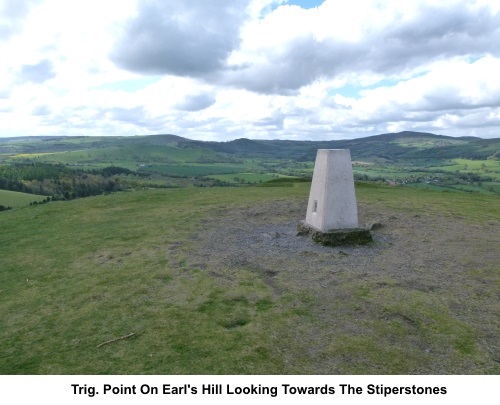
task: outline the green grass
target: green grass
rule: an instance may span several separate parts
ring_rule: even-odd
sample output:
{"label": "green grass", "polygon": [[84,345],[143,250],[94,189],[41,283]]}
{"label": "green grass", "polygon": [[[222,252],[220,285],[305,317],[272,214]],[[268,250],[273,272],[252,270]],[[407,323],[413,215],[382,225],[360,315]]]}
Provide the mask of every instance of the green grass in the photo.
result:
{"label": "green grass", "polygon": [[408,161],[401,161],[379,165],[354,165],[353,170],[356,176],[367,176],[371,180],[382,180],[393,181],[415,188],[439,191],[451,191],[470,192],[488,194],[497,194],[500,177],[500,162],[492,159],[481,160],[459,159],[418,159]]}
{"label": "green grass", "polygon": [[195,149],[184,149],[169,145],[124,145],[120,146],[111,146],[59,152],[26,154],[19,154],[11,157],[11,161],[25,161],[27,160],[48,163],[54,163],[87,165],[92,167],[106,165],[112,165],[125,167],[130,169],[137,168],[137,165],[142,163],[153,164],[161,163],[166,164],[197,162],[201,160],[213,162],[221,162],[226,161],[224,157],[211,150],[199,148]]}
{"label": "green grass", "polygon": [[196,176],[199,177],[224,173],[236,173],[245,169],[245,166],[238,164],[176,164],[171,165],[149,165],[140,171],[157,172],[169,175],[188,176],[192,177]]}
{"label": "green grass", "polygon": [[459,193],[465,191],[458,188],[452,187],[440,186],[432,184],[420,183],[416,183],[411,185],[413,187],[419,189],[430,191],[446,192],[450,192]]}
{"label": "green grass", "polygon": [[258,183],[265,182],[279,178],[287,178],[290,176],[286,176],[274,174],[245,173],[233,173],[231,174],[211,175],[206,177],[214,178],[224,182],[239,184],[237,183]]}
{"label": "green grass", "polygon": [[[152,190],[136,191],[26,207],[0,214],[0,374],[296,374],[313,372],[315,358],[331,358],[338,373],[409,373],[432,361],[432,350],[450,350],[450,370],[467,373],[468,363],[483,364],[485,355],[477,349],[482,332],[456,318],[449,312],[445,297],[419,292],[409,294],[393,283],[387,282],[383,291],[357,281],[346,283],[344,290],[353,292],[354,300],[338,300],[336,316],[371,331],[367,334],[342,332],[318,353],[312,348],[302,346],[296,335],[318,326],[311,310],[325,304],[305,289],[298,293],[274,297],[270,286],[249,269],[240,268],[230,289],[222,287],[202,262],[193,262],[190,255],[197,232],[214,212],[255,206],[276,200],[307,199],[309,184],[295,183],[290,187],[264,187]],[[357,192],[359,202],[397,211],[449,217],[462,216],[475,223],[500,220],[500,205],[496,197],[479,195],[434,193],[403,188],[359,184]],[[369,306],[387,315],[388,320],[350,317],[350,311],[361,311]],[[398,343],[402,338],[430,346],[431,354],[423,354]],[[498,270],[477,269],[476,276],[498,285]],[[131,333],[133,337],[98,347],[102,343]]]}
{"label": "green grass", "polygon": [[409,171],[406,167],[390,166],[366,166],[358,167],[353,168],[354,173],[363,174],[373,178],[378,177],[382,177],[389,180],[400,180],[409,179],[413,177],[426,176],[430,173],[423,171]]}
{"label": "green grass", "polygon": [[28,205],[33,202],[41,202],[47,198],[44,196],[25,193],[11,191],[5,190],[0,190],[0,205],[12,207],[19,207],[23,206]]}
{"label": "green grass", "polygon": [[496,180],[500,180],[500,161],[491,159],[480,160],[460,159],[451,159],[447,165],[439,166],[431,166],[427,169],[431,170],[442,170],[447,172],[470,173],[481,174],[479,175],[491,177]]}
{"label": "green grass", "polygon": [[378,185],[369,183],[360,183],[355,191],[359,199],[367,199],[373,204],[380,204],[402,212],[409,211],[415,214],[434,214],[443,216],[447,218],[459,217],[467,219],[468,221],[482,223],[492,220],[497,221],[500,217],[500,197],[496,195],[488,195],[480,194],[470,195],[467,193],[455,193],[450,197],[450,193],[436,192],[432,190],[415,190],[402,186],[391,187]]}
{"label": "green grass", "polygon": [[[0,216],[1,237],[0,268],[0,374],[91,373],[152,373],[156,374],[203,373],[265,373],[271,363],[275,372],[281,372],[280,362],[269,354],[269,338],[261,322],[271,322],[261,303],[270,297],[263,284],[253,281],[251,287],[242,286],[232,291],[219,291],[211,278],[196,268],[184,264],[190,237],[196,230],[200,219],[216,206],[254,201],[276,193],[258,190],[250,195],[232,193],[225,189],[184,189],[124,193],[63,203],[53,203],[5,213]],[[136,336],[119,344],[96,348],[99,343],[134,332]],[[219,307],[228,311],[214,318],[214,313]],[[235,311],[231,309],[234,302],[239,303]]]}

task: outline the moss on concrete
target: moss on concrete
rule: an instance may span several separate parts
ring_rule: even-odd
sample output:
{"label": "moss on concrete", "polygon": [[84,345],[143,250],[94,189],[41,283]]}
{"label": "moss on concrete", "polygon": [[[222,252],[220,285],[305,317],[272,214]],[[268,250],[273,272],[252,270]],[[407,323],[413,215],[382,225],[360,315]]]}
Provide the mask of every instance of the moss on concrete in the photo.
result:
{"label": "moss on concrete", "polygon": [[363,245],[373,241],[373,239],[368,229],[360,228],[336,229],[334,230],[322,231],[305,223],[303,220],[298,224],[297,229],[298,235],[310,235],[314,242],[318,243],[325,246],[335,246],[358,245]]}

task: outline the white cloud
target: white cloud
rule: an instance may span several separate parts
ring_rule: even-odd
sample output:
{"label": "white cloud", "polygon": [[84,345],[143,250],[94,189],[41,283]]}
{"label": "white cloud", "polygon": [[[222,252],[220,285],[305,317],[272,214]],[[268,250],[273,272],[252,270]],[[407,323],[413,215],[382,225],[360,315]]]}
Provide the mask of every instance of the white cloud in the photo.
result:
{"label": "white cloud", "polygon": [[19,32],[23,27],[23,21],[31,6],[39,2],[41,0],[0,0],[0,41],[7,39]]}
{"label": "white cloud", "polygon": [[200,76],[207,75],[222,68],[229,53],[239,44],[239,27],[247,16],[246,9],[250,0],[192,0],[188,2],[181,2],[174,0],[144,0],[139,2],[138,14],[126,26],[123,35],[118,42],[112,54],[112,59],[122,68],[141,73],[149,73],[174,74],[180,76]]}
{"label": "white cloud", "polygon": [[36,64],[30,65],[23,65],[20,70],[19,76],[20,81],[22,82],[43,83],[55,77],[56,76],[53,65],[49,60],[45,59]]}
{"label": "white cloud", "polygon": [[191,111],[198,111],[203,110],[209,107],[215,103],[215,98],[212,94],[206,93],[200,93],[196,94],[188,95],[176,104],[176,108],[180,110]]}
{"label": "white cloud", "polygon": [[362,0],[354,2],[327,0],[317,8],[305,9],[282,0],[225,0],[180,2],[171,0],[72,0],[0,0],[0,136],[30,134],[120,135],[167,132],[199,139],[230,139],[236,137],[301,139],[328,139],[352,137],[396,130],[420,130],[455,135],[499,136],[500,80],[500,8],[498,1]]}
{"label": "white cloud", "polygon": [[233,68],[229,73],[225,72],[222,82],[266,93],[293,93],[303,86],[325,77],[331,78],[349,74],[407,75],[429,63],[457,56],[490,54],[500,56],[500,48],[495,44],[500,43],[500,14],[485,6],[469,6],[466,2],[452,1],[437,4],[432,1],[377,1],[343,2],[327,0],[319,8],[306,10],[296,6],[282,6],[262,19],[250,21],[242,30],[242,43],[229,60]]}

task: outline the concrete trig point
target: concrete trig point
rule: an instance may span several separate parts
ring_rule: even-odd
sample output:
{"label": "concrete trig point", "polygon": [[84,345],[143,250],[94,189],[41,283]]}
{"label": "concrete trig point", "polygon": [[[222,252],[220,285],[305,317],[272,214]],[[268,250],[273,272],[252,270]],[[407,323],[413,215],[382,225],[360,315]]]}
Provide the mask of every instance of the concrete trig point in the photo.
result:
{"label": "concrete trig point", "polygon": [[315,241],[322,244],[335,246],[339,245],[362,244],[372,241],[369,230],[359,228],[358,221],[358,215],[350,153],[349,149],[320,149],[317,153],[306,216],[306,220],[301,222],[298,227],[299,234],[310,234]]}

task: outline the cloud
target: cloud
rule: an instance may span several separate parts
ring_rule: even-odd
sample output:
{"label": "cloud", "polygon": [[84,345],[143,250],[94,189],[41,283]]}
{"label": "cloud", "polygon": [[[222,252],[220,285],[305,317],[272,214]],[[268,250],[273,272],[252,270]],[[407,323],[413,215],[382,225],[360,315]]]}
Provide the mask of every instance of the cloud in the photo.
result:
{"label": "cloud", "polygon": [[223,68],[227,57],[239,42],[239,29],[245,18],[249,0],[192,0],[188,2],[173,0],[146,0],[138,3],[139,6],[137,16],[126,24],[124,33],[116,45],[111,55],[111,59],[122,68],[141,73],[170,74],[181,76],[204,76]]}
{"label": "cloud", "polygon": [[433,61],[451,57],[470,55],[476,56],[489,55],[500,56],[500,48],[496,45],[500,40],[500,13],[495,12],[485,5],[472,7],[463,2],[453,2],[456,4],[436,6],[435,3],[425,4],[419,8],[413,18],[390,27],[379,35],[375,40],[382,45],[370,55],[370,61],[375,71],[390,73],[405,69],[411,69]]}
{"label": "cloud", "polygon": [[20,79],[24,82],[38,83],[42,83],[56,76],[52,62],[46,59],[36,64],[30,65],[22,65],[20,72]]}
{"label": "cloud", "polygon": [[13,111],[13,107],[9,106],[2,106],[0,103],[0,113],[9,113]]}
{"label": "cloud", "polygon": [[[363,133],[367,131],[373,133],[402,130],[417,130],[430,131],[438,129],[447,133],[466,135],[472,126],[493,128],[499,124],[495,113],[500,107],[500,80],[494,72],[500,69],[500,59],[489,55],[472,63],[466,60],[458,58],[437,63],[427,72],[418,76],[389,85],[362,90],[357,98],[344,96],[333,93],[327,82],[323,86],[325,90],[321,93],[315,92],[314,96],[321,104],[304,112],[303,117],[309,117],[309,123],[317,122],[324,125],[331,124],[333,132],[348,134],[352,132]],[[491,137],[495,134],[491,131],[484,131]],[[301,94],[301,98],[307,99],[307,95]]]}
{"label": "cloud", "polygon": [[108,110],[105,115],[108,119],[128,123],[133,123],[137,125],[141,125],[147,122],[145,109],[141,105],[140,107],[128,108],[122,108],[118,107]]}
{"label": "cloud", "polygon": [[183,100],[175,105],[175,108],[186,111],[199,111],[207,108],[214,104],[216,100],[212,94],[201,93],[203,94],[198,94],[190,95],[186,96]]}
{"label": "cloud", "polygon": [[176,86],[177,102],[170,102],[171,108],[192,114],[178,117],[188,127],[196,128],[205,133],[206,128],[237,133],[233,123],[238,122],[244,133],[256,136],[312,137],[375,131],[402,126],[432,128],[463,121],[457,112],[473,111],[498,105],[496,81],[491,79],[500,55],[500,9],[492,3],[455,0],[439,3],[432,1],[386,0],[380,1],[362,0],[350,3],[327,0],[315,8],[306,9],[283,1],[254,0],[240,2],[239,7],[229,12],[227,7],[230,1],[217,1],[218,11],[205,2],[195,1],[188,6],[170,2],[147,1],[139,4],[137,16],[125,25],[125,29],[112,54],[113,61],[120,67],[141,74],[163,74],[191,79],[212,86],[208,92],[197,92],[193,84],[182,90]]}
{"label": "cloud", "polygon": [[286,116],[280,111],[274,111],[269,116],[255,120],[253,123],[253,126],[258,127],[263,127],[270,131],[283,130],[285,120]]}
{"label": "cloud", "polygon": [[[468,55],[500,55],[500,13],[486,4],[457,1],[438,3],[431,1],[416,2],[387,0],[376,2],[366,0],[350,3],[328,0],[318,7],[311,9],[268,1],[230,0],[180,2],[148,0],[140,3],[137,16],[129,21],[122,36],[112,52],[112,60],[121,68],[144,74],[167,74],[205,79],[220,85],[240,87],[257,92],[271,94],[295,94],[301,87],[323,78],[330,78],[354,73],[397,74],[418,69],[423,65],[449,57]],[[279,7],[271,9],[272,4]]]}
{"label": "cloud", "polygon": [[23,134],[126,135],[169,132],[197,139],[227,140],[236,137],[298,139],[335,139],[400,130],[419,130],[454,135],[498,136],[500,121],[500,3],[495,0],[358,0],[354,2],[289,0],[194,0],[186,1],[160,0],[0,0],[0,112],[0,135]]}
{"label": "cloud", "polygon": [[484,107],[494,107],[500,105],[500,78],[493,72],[500,71],[500,59],[487,56],[472,63],[462,60],[452,60],[437,64],[428,72],[424,75],[400,82],[393,86],[362,91],[363,98],[356,103],[354,107],[375,109],[390,105],[394,111],[403,112],[418,112],[441,111],[461,109],[476,109]]}
{"label": "cloud", "polygon": [[469,5],[464,2],[450,2],[437,6],[435,2],[415,2],[414,6],[407,2],[384,1],[380,2],[361,1],[348,4],[344,2],[327,1],[317,9],[306,10],[293,6],[281,6],[260,20],[256,20],[248,24],[242,32],[242,45],[232,55],[232,70],[221,81],[234,86],[242,86],[256,92],[291,94],[303,86],[325,77],[333,78],[352,73],[365,74],[370,73],[388,75],[410,72],[435,61],[451,57],[470,55],[500,55],[500,13],[484,5]]}
{"label": "cloud", "polygon": [[10,94],[10,89],[6,88],[0,88],[0,99],[5,99],[9,98]]}
{"label": "cloud", "polygon": [[29,12],[30,8],[40,2],[40,0],[0,0],[0,40],[6,40],[11,36],[21,31],[22,27],[22,22]]}
{"label": "cloud", "polygon": [[40,105],[33,108],[32,113],[32,115],[37,116],[43,116],[50,115],[51,111],[49,107],[45,105]]}

